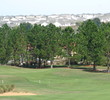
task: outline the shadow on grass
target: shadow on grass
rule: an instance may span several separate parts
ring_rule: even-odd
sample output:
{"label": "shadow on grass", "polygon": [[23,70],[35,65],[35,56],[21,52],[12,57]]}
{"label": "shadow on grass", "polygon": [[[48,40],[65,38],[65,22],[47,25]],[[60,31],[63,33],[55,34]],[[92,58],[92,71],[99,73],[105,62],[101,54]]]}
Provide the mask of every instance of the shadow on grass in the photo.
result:
{"label": "shadow on grass", "polygon": [[87,69],[82,71],[92,72],[95,73],[93,72],[98,73],[108,73],[108,71],[106,70],[102,70],[98,69],[96,70],[91,69]]}
{"label": "shadow on grass", "polygon": [[108,71],[104,69],[99,69],[96,67],[98,69],[94,70],[93,69],[93,65],[75,65],[70,68],[75,69],[80,69],[87,72],[91,72],[95,73],[93,72],[98,73],[108,73]]}
{"label": "shadow on grass", "polygon": [[[79,69],[87,72],[91,72],[95,73],[93,72],[98,73],[108,73],[107,69],[104,68],[103,70],[102,67],[97,66],[97,68],[96,66],[97,70],[93,70],[93,65],[73,65],[69,68],[74,69]],[[19,66],[17,67],[25,68],[38,69],[42,69],[51,68],[51,66],[49,65],[39,67],[34,65],[25,65],[23,66]],[[68,68],[68,65],[54,65],[53,68]],[[110,73],[110,72],[109,71],[109,73]]]}
{"label": "shadow on grass", "polygon": [[[21,65],[23,66],[19,66],[17,67],[25,68],[38,69],[42,69],[51,68],[51,65],[47,65],[43,66],[43,64],[40,68],[38,65]],[[68,66],[65,65],[53,65],[53,68],[64,68]]]}

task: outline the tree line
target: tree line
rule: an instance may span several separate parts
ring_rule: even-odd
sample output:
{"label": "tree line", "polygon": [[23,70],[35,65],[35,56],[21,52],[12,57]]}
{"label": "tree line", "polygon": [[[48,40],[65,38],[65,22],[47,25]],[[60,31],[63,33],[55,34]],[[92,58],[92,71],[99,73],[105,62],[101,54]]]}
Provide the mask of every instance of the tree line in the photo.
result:
{"label": "tree line", "polygon": [[81,23],[76,31],[71,27],[69,27],[64,28],[58,27],[54,26],[56,25],[50,24],[46,26],[36,25],[38,24],[33,25],[29,23],[22,23],[18,26],[14,27],[10,27],[6,24],[5,24],[1,27],[0,28],[0,63],[2,64],[6,64],[10,61],[12,60],[14,65],[16,65],[23,64],[25,61],[26,65],[27,65],[31,63],[35,63],[36,66],[36,61],[39,60],[38,63],[37,67],[41,67],[42,65],[42,60],[44,60],[44,66],[46,61],[50,60],[51,62],[51,67],[53,67],[53,61],[55,56],[57,55],[59,56],[68,58],[68,66],[70,67],[72,61],[77,63],[84,64],[92,64],[93,66],[93,70],[96,70],[96,65],[107,65],[109,71],[110,59],[110,23],[103,23],[97,18],[94,19],[85,21]]}

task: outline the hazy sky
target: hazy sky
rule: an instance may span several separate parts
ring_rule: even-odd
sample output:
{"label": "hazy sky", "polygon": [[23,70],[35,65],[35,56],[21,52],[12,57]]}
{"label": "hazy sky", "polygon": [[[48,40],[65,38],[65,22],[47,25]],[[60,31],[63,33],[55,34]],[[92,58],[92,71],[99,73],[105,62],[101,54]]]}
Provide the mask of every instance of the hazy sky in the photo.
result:
{"label": "hazy sky", "polygon": [[43,15],[58,14],[74,14],[91,13],[110,13],[110,0],[0,0],[0,15],[41,15],[39,14]]}

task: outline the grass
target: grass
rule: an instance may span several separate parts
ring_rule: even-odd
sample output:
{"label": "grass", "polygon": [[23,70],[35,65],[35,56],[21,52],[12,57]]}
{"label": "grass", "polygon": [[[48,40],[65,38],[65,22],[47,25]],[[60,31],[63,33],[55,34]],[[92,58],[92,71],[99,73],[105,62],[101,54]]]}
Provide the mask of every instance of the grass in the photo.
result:
{"label": "grass", "polygon": [[[8,66],[0,66],[0,84],[14,84],[15,86],[15,87],[14,91],[21,92],[29,92],[39,94],[41,95],[31,96],[12,96],[0,97],[0,100],[109,100],[110,98],[110,94],[109,96],[110,90],[110,74],[101,72],[100,73],[94,72],[90,72],[87,70],[81,70],[89,67],[85,66],[76,66],[78,67],[72,66],[75,68],[73,69],[60,68],[48,69],[50,68],[44,69],[30,69]],[[103,67],[98,67],[101,68]],[[89,68],[91,68],[90,66]]]}

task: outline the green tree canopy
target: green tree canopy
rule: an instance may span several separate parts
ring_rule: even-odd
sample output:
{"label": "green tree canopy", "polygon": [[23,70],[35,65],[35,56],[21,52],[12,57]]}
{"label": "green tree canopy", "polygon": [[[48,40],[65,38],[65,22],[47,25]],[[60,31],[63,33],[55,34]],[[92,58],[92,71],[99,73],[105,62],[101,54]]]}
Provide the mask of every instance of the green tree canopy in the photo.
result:
{"label": "green tree canopy", "polygon": [[[85,52],[87,52],[86,55],[87,53],[86,58],[87,60],[93,63],[94,67],[93,66],[93,70],[96,70],[96,64],[98,64],[99,63],[101,59],[101,55],[103,55],[103,50],[104,44],[103,40],[104,42],[104,34],[100,31],[99,30],[99,29],[95,23],[91,20],[88,20],[86,21],[80,26],[78,30],[79,32],[79,34],[83,34],[84,40],[87,42],[83,42],[85,43],[81,45],[85,45],[81,47],[83,47],[86,46],[87,47]],[[81,49],[83,48],[79,48]]]}

